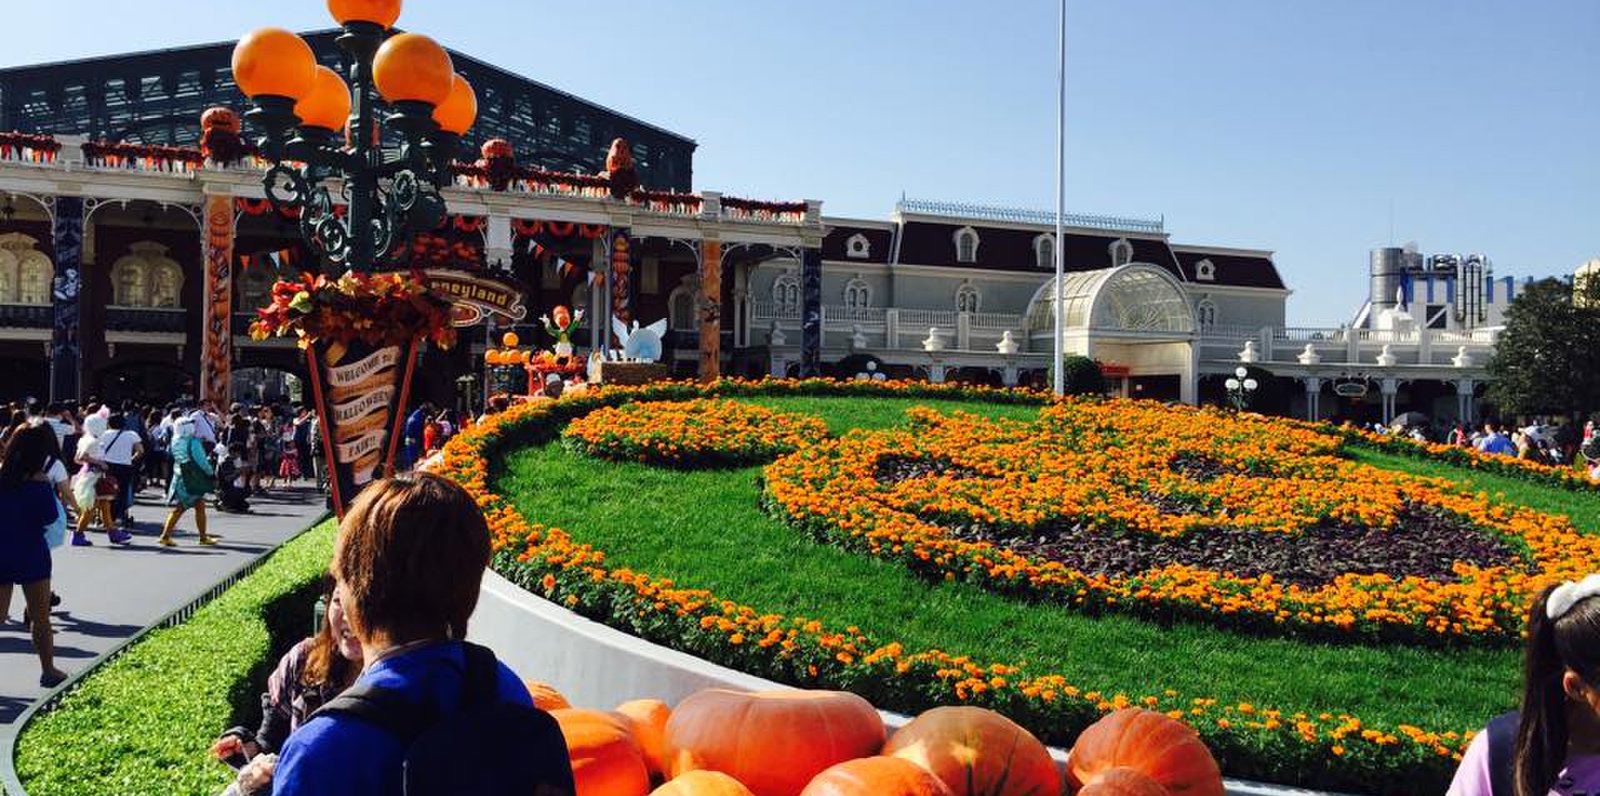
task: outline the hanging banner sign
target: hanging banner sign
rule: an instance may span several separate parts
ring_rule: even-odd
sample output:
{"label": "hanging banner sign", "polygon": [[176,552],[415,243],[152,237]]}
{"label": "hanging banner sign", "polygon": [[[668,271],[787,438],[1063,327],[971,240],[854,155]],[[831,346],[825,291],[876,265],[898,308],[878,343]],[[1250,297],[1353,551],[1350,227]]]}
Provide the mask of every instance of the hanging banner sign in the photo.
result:
{"label": "hanging banner sign", "polygon": [[307,350],[314,399],[320,422],[326,461],[330,462],[330,481],[335,512],[341,517],[354,497],[365,485],[391,472],[416,359],[416,343],[375,348],[359,341],[343,344],[328,344],[320,341]]}
{"label": "hanging banner sign", "polygon": [[527,319],[527,308],[524,302],[526,288],[509,279],[485,276],[451,269],[427,269],[422,272],[422,280],[432,292],[452,302],[452,322],[457,328],[477,325],[491,315],[501,316],[502,323],[516,323]]}

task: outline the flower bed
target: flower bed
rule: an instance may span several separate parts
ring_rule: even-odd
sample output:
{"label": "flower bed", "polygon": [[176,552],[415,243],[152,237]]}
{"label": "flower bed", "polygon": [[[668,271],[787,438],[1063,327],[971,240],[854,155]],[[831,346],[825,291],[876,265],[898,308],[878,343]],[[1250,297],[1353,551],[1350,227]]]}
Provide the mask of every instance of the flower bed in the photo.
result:
{"label": "flower bed", "polygon": [[1337,426],[1321,424],[1315,426],[1342,437],[1346,445],[1370,448],[1389,453],[1480,470],[1536,483],[1577,491],[1600,491],[1600,483],[1589,478],[1585,472],[1571,467],[1559,467],[1516,457],[1484,453],[1472,448],[1416,441],[1407,437],[1381,434],[1349,425]]}
{"label": "flower bed", "polygon": [[727,400],[698,399],[687,401],[644,402],[604,408],[572,421],[563,433],[563,440],[572,448],[586,454],[619,461],[637,461],[684,469],[735,467],[768,462],[828,435],[827,425],[820,419]]}
{"label": "flower bed", "polygon": [[1064,744],[1099,716],[1125,705],[1142,705],[1179,717],[1196,727],[1232,775],[1282,782],[1396,793],[1442,789],[1471,736],[1460,727],[1372,726],[1344,713],[1282,710],[1251,703],[1226,703],[1208,695],[1157,689],[1150,693],[1111,693],[1058,672],[1042,671],[1023,662],[981,660],[931,649],[908,649],[897,641],[830,624],[824,619],[773,613],[648,573],[610,565],[604,552],[524,516],[489,485],[492,462],[514,448],[555,438],[564,422],[607,406],[637,401],[756,395],[812,395],[973,398],[1020,403],[1048,403],[1048,399],[1029,394],[955,387],[784,382],[723,382],[703,388],[681,385],[605,389],[568,399],[521,405],[457,436],[447,447],[437,469],[471,489],[488,515],[495,537],[497,570],[534,592],[636,635],[759,675],[804,686],[845,688],[870,697],[881,707],[912,713],[936,704],[967,703],[999,709],[1050,741]]}
{"label": "flower bed", "polygon": [[[1336,458],[1337,439],[1268,421],[1134,401],[1066,402],[1044,410],[1038,425],[920,412],[911,430],[852,435],[804,449],[766,468],[767,496],[774,510],[820,537],[939,576],[975,581],[1002,591],[1081,607],[1210,620],[1228,626],[1410,640],[1517,644],[1531,596],[1546,585],[1579,577],[1600,552],[1600,539],[1582,535],[1566,518],[1491,502],[1439,480],[1386,471]],[[914,478],[882,472],[886,461],[899,471],[910,461],[941,464]]]}

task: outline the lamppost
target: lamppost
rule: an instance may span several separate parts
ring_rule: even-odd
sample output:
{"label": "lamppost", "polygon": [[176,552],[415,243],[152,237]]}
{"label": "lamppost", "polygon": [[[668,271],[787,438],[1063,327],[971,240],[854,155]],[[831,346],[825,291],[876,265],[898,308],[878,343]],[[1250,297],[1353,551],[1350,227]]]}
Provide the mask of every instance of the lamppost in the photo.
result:
{"label": "lamppost", "polygon": [[1248,376],[1248,371],[1243,365],[1234,370],[1234,375],[1226,380],[1224,384],[1228,392],[1228,396],[1236,411],[1242,411],[1248,407],[1255,391],[1259,386],[1257,380]]}
{"label": "lamppost", "polygon": [[[477,114],[477,100],[471,85],[455,72],[449,54],[433,40],[418,33],[389,34],[401,10],[401,0],[328,0],[329,9],[344,31],[336,41],[344,53],[350,84],[331,68],[318,65],[307,42],[288,30],[264,27],[240,39],[232,56],[233,79],[254,107],[244,115],[264,132],[257,148],[273,165],[264,178],[267,196],[277,210],[299,210],[301,236],[336,270],[375,270],[417,231],[437,228],[445,219],[445,204],[438,191],[452,179],[451,164]],[[399,147],[385,148],[380,139],[385,126],[401,133]],[[379,119],[377,97],[386,101],[391,112]],[[348,209],[337,213],[331,183]]]}

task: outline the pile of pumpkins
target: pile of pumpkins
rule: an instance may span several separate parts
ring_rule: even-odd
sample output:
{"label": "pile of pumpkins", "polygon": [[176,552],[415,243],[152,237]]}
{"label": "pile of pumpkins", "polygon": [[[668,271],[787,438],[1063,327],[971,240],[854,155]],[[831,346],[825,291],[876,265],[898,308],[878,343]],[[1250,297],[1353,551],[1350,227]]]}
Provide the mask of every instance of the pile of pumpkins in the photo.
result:
{"label": "pile of pumpkins", "polygon": [[851,693],[830,691],[741,692],[714,688],[695,693],[673,708],[658,700],[634,700],[607,711],[574,708],[548,684],[527,683],[537,705],[554,715],[567,740],[578,796],[1062,796],[1225,796],[1220,771],[1210,752],[1189,726],[1159,713],[1133,708],[1113,712],[1086,730],[1073,746],[1064,778],[1044,745],[1025,729],[996,712],[966,705],[927,710],[888,738],[881,716],[867,701]]}

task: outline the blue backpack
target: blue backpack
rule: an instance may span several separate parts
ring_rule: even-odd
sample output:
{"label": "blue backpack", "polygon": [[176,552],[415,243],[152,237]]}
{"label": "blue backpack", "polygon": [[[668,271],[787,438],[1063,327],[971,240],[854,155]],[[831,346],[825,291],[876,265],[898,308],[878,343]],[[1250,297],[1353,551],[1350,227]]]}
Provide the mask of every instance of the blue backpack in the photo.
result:
{"label": "blue backpack", "polygon": [[461,705],[455,712],[441,715],[435,705],[414,702],[396,690],[358,684],[322,706],[315,715],[341,714],[374,724],[400,739],[406,748],[402,778],[405,796],[574,796],[575,787],[564,737],[556,721],[547,713],[531,706],[507,704],[497,697],[499,667],[491,649],[464,642],[465,667]]}

